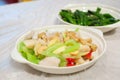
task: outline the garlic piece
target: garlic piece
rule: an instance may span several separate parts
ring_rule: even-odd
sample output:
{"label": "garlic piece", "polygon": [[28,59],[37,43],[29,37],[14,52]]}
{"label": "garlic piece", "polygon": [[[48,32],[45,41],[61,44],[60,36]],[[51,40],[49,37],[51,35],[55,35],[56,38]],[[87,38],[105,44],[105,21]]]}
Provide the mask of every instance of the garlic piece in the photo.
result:
{"label": "garlic piece", "polygon": [[90,51],[90,47],[87,45],[81,45],[80,48],[79,52],[83,53],[88,52]]}
{"label": "garlic piece", "polygon": [[77,61],[77,64],[83,64],[85,61],[81,56]]}
{"label": "garlic piece", "polygon": [[25,40],[23,41],[26,47],[30,49],[33,49],[36,41],[31,39],[29,40]]}

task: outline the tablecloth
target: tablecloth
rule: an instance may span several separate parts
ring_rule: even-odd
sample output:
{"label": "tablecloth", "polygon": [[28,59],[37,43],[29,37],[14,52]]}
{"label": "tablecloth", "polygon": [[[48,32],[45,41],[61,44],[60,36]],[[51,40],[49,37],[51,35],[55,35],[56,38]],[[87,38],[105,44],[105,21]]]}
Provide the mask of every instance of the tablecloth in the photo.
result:
{"label": "tablecloth", "polygon": [[106,51],[104,56],[99,60],[98,60],[96,64],[88,69],[76,73],[64,75],[58,75],[50,74],[42,72],[35,70],[27,65],[25,64],[21,64],[16,62],[11,59],[10,54],[15,45],[15,43],[18,37],[22,35],[25,32],[31,29],[32,28],[43,27],[41,26],[50,25],[61,24],[59,20],[56,18],[59,10],[60,9],[64,6],[68,4],[72,4],[77,3],[81,4],[82,3],[88,3],[86,4],[93,3],[98,3],[110,5],[117,8],[120,8],[120,0],[40,0],[36,1],[25,3],[14,4],[3,6],[0,7],[0,80],[119,80],[120,78],[120,28],[118,28],[109,32],[105,33],[104,36],[106,40],[107,44],[107,51]]}

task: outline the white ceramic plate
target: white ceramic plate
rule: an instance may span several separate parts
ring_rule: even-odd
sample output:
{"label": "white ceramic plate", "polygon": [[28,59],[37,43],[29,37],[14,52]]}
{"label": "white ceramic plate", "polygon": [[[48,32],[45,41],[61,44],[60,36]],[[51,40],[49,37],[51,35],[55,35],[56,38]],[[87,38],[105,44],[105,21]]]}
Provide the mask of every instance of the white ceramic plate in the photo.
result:
{"label": "white ceramic plate", "polygon": [[[59,11],[60,12],[62,9],[69,9],[73,11],[75,11],[77,9],[83,11],[91,10],[95,11],[97,7],[103,8],[101,9],[101,13],[109,13],[114,17],[117,19],[120,19],[120,10],[107,5],[97,4],[70,4],[66,6]],[[107,32],[114,29],[118,27],[120,27],[120,21],[118,22],[113,24],[102,26],[91,26],[92,28],[96,28],[101,30],[103,32]],[[58,12],[58,18],[62,23],[70,25],[75,25],[73,24],[69,23],[65,21],[60,17],[59,13]],[[82,26],[78,25],[81,27],[90,27],[88,26]]]}
{"label": "white ceramic plate", "polygon": [[[103,37],[103,33],[99,30],[90,28],[78,27],[79,26],[64,25],[54,25],[52,26],[47,26],[43,28],[34,29],[26,33],[17,40],[16,45],[12,53],[11,52],[11,57],[16,61],[20,63],[24,63],[27,64],[37,70],[49,73],[58,74],[64,74],[73,73],[79,71],[80,71],[89,67],[93,65],[104,53],[106,49],[106,43]],[[92,38],[93,41],[97,46],[98,47],[96,52],[94,54],[95,57],[94,58],[92,61],[79,65],[70,67],[52,67],[40,65],[32,63],[28,61],[20,55],[22,54],[18,52],[17,49],[17,44],[21,41],[26,37],[26,35],[30,34],[31,31],[37,31],[42,32],[48,30],[50,32],[61,32],[67,30],[72,30],[72,31],[76,29],[76,28],[80,28],[79,32],[81,36],[85,37],[89,37]]]}

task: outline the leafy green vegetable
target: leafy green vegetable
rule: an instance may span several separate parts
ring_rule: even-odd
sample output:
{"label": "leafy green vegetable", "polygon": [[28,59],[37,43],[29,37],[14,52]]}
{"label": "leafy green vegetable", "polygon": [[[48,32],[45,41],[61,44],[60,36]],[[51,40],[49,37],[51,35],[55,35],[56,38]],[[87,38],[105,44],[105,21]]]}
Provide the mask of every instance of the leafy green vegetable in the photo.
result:
{"label": "leafy green vegetable", "polygon": [[74,17],[71,11],[69,10],[62,10],[60,13],[61,17],[62,15],[63,20],[64,20],[73,24],[76,24],[76,21],[75,23]]}
{"label": "leafy green vegetable", "polygon": [[96,11],[96,14],[100,14],[101,8],[98,7]]}
{"label": "leafy green vegetable", "polygon": [[59,14],[64,21],[74,24],[86,26],[101,26],[115,23],[119,21],[120,21],[119,19],[115,19],[113,16],[108,13],[103,13],[105,14],[99,13],[101,12],[101,8],[98,7],[96,10],[97,11],[93,11],[89,10],[86,12],[82,12],[84,11],[77,10],[73,12],[70,10],[61,10],[60,14]]}

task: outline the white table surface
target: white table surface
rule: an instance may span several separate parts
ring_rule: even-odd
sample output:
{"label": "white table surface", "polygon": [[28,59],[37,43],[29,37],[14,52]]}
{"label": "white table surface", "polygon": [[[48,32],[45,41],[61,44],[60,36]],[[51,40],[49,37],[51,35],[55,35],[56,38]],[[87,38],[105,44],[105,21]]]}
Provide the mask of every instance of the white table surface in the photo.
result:
{"label": "white table surface", "polygon": [[37,71],[33,69],[27,65],[18,63],[12,60],[10,56],[11,51],[13,48],[15,44],[16,39],[26,31],[30,30],[32,28],[37,27],[41,27],[47,25],[60,24],[59,20],[56,18],[58,10],[67,4],[80,3],[98,3],[110,5],[117,8],[120,8],[120,0],[40,0],[36,2],[23,3],[10,5],[0,7],[0,80],[120,80],[120,28],[117,28],[117,29],[110,32],[104,34],[104,36],[107,42],[107,50],[105,54],[95,65],[88,69],[87,70],[71,74],[65,75],[55,75]]}

